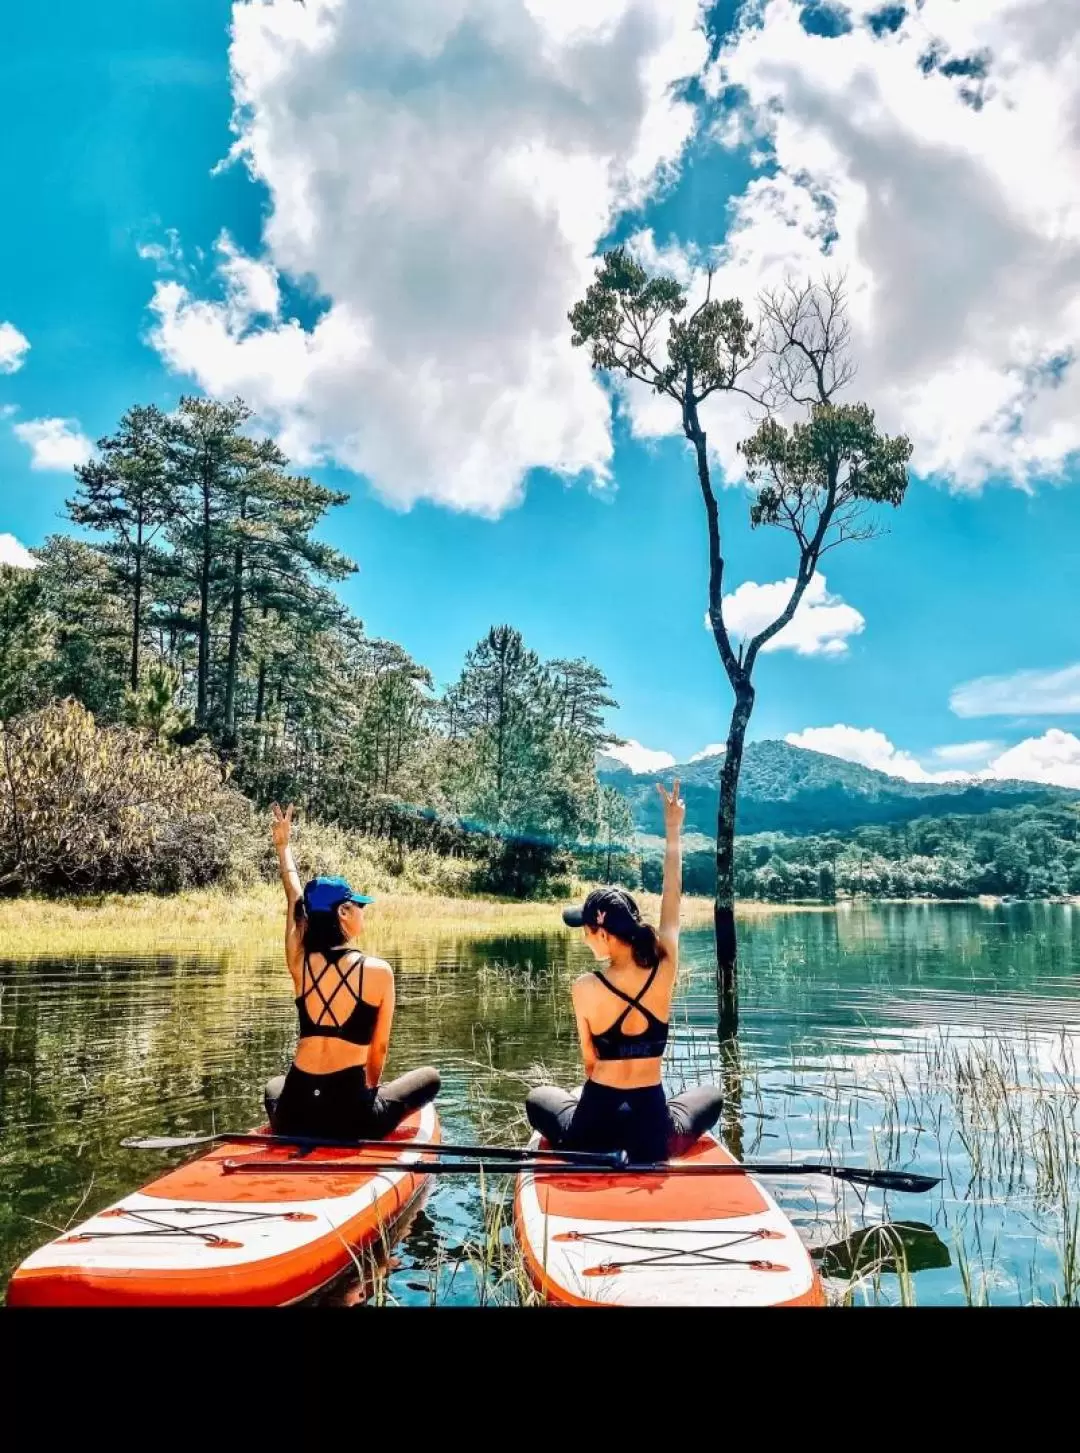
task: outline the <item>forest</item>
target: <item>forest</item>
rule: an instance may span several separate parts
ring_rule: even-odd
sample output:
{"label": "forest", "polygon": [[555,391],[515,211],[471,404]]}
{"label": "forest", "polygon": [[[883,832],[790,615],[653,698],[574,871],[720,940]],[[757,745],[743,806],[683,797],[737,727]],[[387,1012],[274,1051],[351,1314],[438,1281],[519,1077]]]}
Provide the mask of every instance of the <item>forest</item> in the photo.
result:
{"label": "forest", "polygon": [[466,655],[458,678],[439,690],[429,671],[393,641],[371,637],[334,589],[356,566],[317,533],[347,497],[294,473],[274,441],[252,436],[246,406],[185,397],[171,416],[154,407],[132,407],[76,475],[66,514],[80,534],[56,533],[36,553],[37,569],[0,569],[0,887],[8,891],[173,888],[222,878],[252,832],[252,812],[276,799],[297,802],[309,819],[381,840],[399,863],[405,851],[422,850],[474,860],[473,887],[494,892],[533,893],[567,870],[611,873],[626,869],[633,822],[625,799],[596,779],[596,753],[613,740],[603,718],[616,705],[602,671],[582,657],[544,661],[506,624],[495,625]]}
{"label": "forest", "polygon": [[[654,782],[602,754],[617,743],[605,721],[616,705],[604,672],[585,658],[542,660],[510,624],[495,624],[466,654],[456,679],[442,686],[396,642],[371,636],[334,589],[356,566],[319,534],[348,497],[296,474],[273,441],[252,435],[247,407],[185,397],[171,416],[154,407],[131,407],[76,477],[65,510],[77,533],[54,533],[35,553],[37,569],[0,568],[0,892],[170,891],[269,872],[258,815],[273,799],[296,802],[308,823],[374,846],[379,869],[427,884],[453,859],[458,890],[523,897],[563,890],[575,875],[660,889]],[[832,900],[838,895],[957,898],[985,894],[1043,898],[1080,893],[1080,795],[1034,783],[916,784],[779,742],[751,743],[740,787],[736,882],[739,897],[771,901]],[[687,892],[713,894],[718,760],[712,757],[680,768],[687,805]]]}
{"label": "forest", "polygon": [[[839,897],[963,899],[983,895],[1024,898],[1056,898],[1080,893],[1080,806],[1064,801],[994,809],[990,812],[953,814],[802,836],[779,833],[756,833],[738,838],[736,853],[736,880],[739,897],[773,902],[832,901]],[[696,846],[692,838],[684,862],[684,882],[687,892],[710,894],[715,877],[715,855],[712,847]],[[655,888],[660,882],[661,862],[655,847],[646,850],[641,870],[645,887]]]}

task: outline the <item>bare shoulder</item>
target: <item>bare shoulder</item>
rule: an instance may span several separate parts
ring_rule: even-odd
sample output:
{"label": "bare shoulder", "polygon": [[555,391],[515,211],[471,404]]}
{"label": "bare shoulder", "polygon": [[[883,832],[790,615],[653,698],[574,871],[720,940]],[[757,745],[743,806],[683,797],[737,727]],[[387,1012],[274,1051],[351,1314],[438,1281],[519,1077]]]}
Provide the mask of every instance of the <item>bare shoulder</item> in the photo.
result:
{"label": "bare shoulder", "polygon": [[392,981],[394,976],[392,967],[388,962],[376,956],[363,955],[363,961],[365,974],[371,974]]}
{"label": "bare shoulder", "polygon": [[582,1001],[591,996],[594,987],[596,983],[595,976],[591,973],[585,973],[578,977],[571,986],[571,994],[574,999]]}

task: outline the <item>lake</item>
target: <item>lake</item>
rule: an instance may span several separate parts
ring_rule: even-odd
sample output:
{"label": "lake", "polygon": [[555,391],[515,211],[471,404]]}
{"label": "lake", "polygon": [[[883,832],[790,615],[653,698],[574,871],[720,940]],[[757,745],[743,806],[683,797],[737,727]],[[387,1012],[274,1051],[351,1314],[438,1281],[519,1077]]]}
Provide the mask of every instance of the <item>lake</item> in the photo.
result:
{"label": "lake", "polygon": [[[727,1091],[723,1136],[743,1157],[770,1160],[820,1157],[931,1172],[943,1179],[928,1196],[862,1195],[822,1178],[770,1178],[769,1186],[809,1244],[824,1251],[830,1296],[853,1303],[998,1304],[1080,1301],[1080,1087],[1076,1070],[1080,1015],[1080,907],[1051,904],[978,905],[965,903],[858,906],[760,917],[742,926],[740,1031],[735,1045],[719,1044],[707,932],[684,934],[682,978],[667,1065],[670,1086],[715,1078]],[[247,953],[198,952],[141,958],[64,957],[0,961],[0,1276],[35,1246],[164,1169],[162,1157],[119,1148],[122,1136],[248,1127],[260,1119],[262,1082],[287,1066],[296,1033],[291,988],[279,945],[267,942]],[[457,940],[419,935],[369,946],[396,966],[399,1001],[387,1074],[434,1062],[444,1075],[440,1109],[447,1140],[521,1143],[527,1133],[520,1107],[528,1086],[547,1078],[573,1085],[580,1072],[567,985],[593,963],[578,935],[558,933]],[[442,1177],[373,1288],[342,1283],[327,1298],[359,1305],[514,1302],[521,1292],[507,1221],[509,1181]],[[902,1236],[906,1265],[871,1265],[883,1242],[870,1238],[854,1275],[849,1252],[863,1231],[885,1222],[916,1225]]]}

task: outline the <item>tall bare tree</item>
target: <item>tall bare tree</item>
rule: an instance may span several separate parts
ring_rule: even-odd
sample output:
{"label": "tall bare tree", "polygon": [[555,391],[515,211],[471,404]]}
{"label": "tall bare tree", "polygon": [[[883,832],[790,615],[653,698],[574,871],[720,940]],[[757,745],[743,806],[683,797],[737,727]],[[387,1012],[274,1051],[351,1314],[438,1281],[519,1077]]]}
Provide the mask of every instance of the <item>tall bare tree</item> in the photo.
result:
{"label": "tall bare tree", "polygon": [[[594,367],[645,384],[678,406],[683,432],[692,448],[706,517],[709,567],[708,620],[734,698],[721,774],[717,823],[714,919],[718,984],[723,1014],[734,1024],[737,988],[737,941],[734,918],[736,802],[746,734],[755,701],[754,670],[760,651],[791,622],[824,554],[843,542],[868,539],[875,531],[871,513],[876,504],[900,505],[906,492],[910,441],[880,433],[868,405],[838,403],[835,398],[854,378],[844,286],[840,279],[786,286],[762,297],[756,327],[739,300],[715,300],[708,272],[704,301],[687,313],[690,288],[675,279],[651,274],[622,246],[604,254],[592,284],[570,313],[573,345],[589,347]],[[788,599],[776,618],[747,640],[735,640],[725,620],[723,592],[726,565],[719,512],[701,407],[713,393],[739,391],[759,406],[764,416],[754,435],[740,445],[752,497],[751,524],[775,526],[793,535],[798,564]]]}

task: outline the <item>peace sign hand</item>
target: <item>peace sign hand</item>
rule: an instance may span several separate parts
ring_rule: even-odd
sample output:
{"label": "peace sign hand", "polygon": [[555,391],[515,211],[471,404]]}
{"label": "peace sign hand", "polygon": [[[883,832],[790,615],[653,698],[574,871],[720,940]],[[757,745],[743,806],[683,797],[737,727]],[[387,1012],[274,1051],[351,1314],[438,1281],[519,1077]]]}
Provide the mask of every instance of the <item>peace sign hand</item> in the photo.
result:
{"label": "peace sign hand", "polygon": [[275,801],[272,805],[271,833],[275,847],[281,849],[289,845],[294,808],[291,804],[283,811]]}
{"label": "peace sign hand", "polygon": [[680,798],[680,780],[676,778],[673,783],[672,792],[668,794],[661,782],[656,784],[663,803],[663,810],[666,834],[669,838],[678,836],[681,831],[686,809],[685,801]]}

